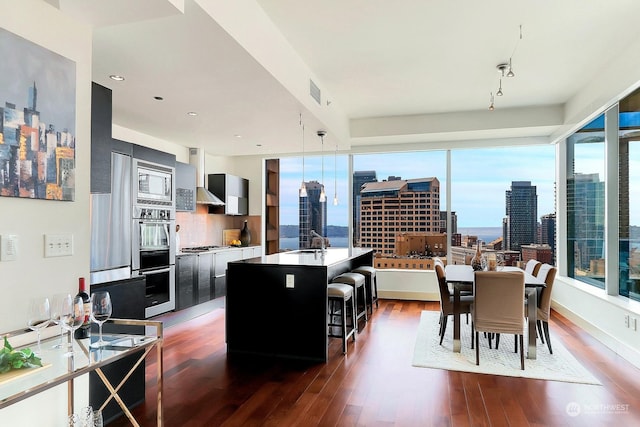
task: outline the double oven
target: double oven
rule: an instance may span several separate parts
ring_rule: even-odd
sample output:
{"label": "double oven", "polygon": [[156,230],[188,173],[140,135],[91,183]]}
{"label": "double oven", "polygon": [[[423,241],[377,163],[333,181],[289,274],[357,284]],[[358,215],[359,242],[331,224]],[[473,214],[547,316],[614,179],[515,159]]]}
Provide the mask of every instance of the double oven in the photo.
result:
{"label": "double oven", "polygon": [[132,272],[146,276],[146,291],[145,295],[146,303],[145,314],[147,318],[170,311],[175,309],[175,204],[174,169],[168,167],[134,159],[134,187],[132,221]]}

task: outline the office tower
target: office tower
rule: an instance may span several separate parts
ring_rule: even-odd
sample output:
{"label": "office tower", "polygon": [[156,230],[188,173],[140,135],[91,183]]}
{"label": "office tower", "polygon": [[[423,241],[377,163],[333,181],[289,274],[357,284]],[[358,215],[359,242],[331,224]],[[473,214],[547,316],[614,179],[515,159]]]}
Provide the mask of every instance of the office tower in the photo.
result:
{"label": "office tower", "polygon": [[552,264],[556,265],[555,264],[556,260],[556,217],[555,213],[550,214],[546,214],[541,217],[541,235],[540,244],[548,244],[551,248]]}
{"label": "office tower", "polygon": [[299,197],[299,249],[310,248],[311,238],[310,233],[312,229],[326,238],[326,227],[327,209],[326,202],[320,202],[320,196],[323,185],[316,181],[305,182],[307,193],[307,197]]}
{"label": "office tower", "polygon": [[353,202],[352,208],[353,228],[353,246],[360,246],[360,193],[362,187],[365,183],[372,182],[377,182],[376,171],[354,171],[352,185],[353,183],[353,194],[352,198]]}
{"label": "office tower", "polygon": [[361,246],[372,248],[375,252],[385,255],[391,255],[396,253],[396,237],[398,233],[414,233],[419,234],[440,233],[440,215],[439,182],[436,177],[405,180],[398,179],[387,181],[366,183],[362,188],[361,193],[360,228]]}
{"label": "office tower", "polygon": [[592,262],[604,259],[604,199],[605,188],[597,173],[587,174],[575,173],[573,177],[567,179],[567,198],[568,272],[581,271],[590,276]]}
{"label": "office tower", "polygon": [[[447,211],[440,211],[440,223],[439,227],[441,233],[447,233]],[[457,216],[455,211],[451,211],[451,227],[450,234],[452,235],[457,233]]]}
{"label": "office tower", "polygon": [[530,181],[512,181],[511,189],[506,191],[506,207],[507,223],[505,228],[507,233],[504,237],[505,245],[505,249],[519,251],[522,245],[531,244],[536,242],[537,228],[537,197],[536,186],[532,186]]}

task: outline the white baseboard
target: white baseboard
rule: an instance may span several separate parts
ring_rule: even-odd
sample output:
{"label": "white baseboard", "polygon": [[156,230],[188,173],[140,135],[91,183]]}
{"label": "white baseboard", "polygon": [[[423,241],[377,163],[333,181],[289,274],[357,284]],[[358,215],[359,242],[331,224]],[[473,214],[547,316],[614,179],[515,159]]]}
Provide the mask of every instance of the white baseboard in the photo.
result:
{"label": "white baseboard", "polygon": [[564,306],[554,301],[552,308],[560,314],[579,326],[604,345],[636,367],[640,369],[640,353],[626,344],[592,323],[577,315],[575,313]]}

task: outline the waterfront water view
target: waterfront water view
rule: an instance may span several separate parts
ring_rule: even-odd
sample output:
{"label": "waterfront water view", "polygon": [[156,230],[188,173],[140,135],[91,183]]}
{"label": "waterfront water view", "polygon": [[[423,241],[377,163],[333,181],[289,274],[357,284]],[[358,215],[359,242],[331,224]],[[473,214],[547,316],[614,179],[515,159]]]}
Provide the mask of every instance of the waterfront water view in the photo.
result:
{"label": "waterfront water view", "polygon": [[[493,241],[501,236],[502,229],[499,227],[474,227],[472,228],[459,228],[458,232],[464,236],[467,235],[472,235],[476,236],[481,240],[486,243]],[[298,237],[281,237],[279,240],[280,250],[295,250],[299,249],[298,244]],[[329,239],[331,247],[348,247],[348,237],[330,237]]]}

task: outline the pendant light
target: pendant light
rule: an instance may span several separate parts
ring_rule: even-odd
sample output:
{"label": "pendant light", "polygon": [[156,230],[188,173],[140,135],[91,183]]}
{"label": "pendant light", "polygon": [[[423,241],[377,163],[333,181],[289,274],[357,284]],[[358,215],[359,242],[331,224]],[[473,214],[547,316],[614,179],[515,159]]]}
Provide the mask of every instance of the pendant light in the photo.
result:
{"label": "pendant light", "polygon": [[324,149],[323,151],[324,143],[324,136],[326,135],[326,131],[322,130],[318,130],[320,131],[317,131],[317,135],[321,138],[321,192],[319,198],[319,202],[321,203],[325,203],[326,201],[326,195],[324,187]]}
{"label": "pendant light", "polygon": [[300,114],[299,121],[302,131],[302,180],[301,185],[299,191],[299,197],[304,197],[305,198],[307,197],[307,193],[305,181],[304,177],[305,165],[305,159],[304,136],[304,125],[302,121],[302,114]]}
{"label": "pendant light", "polygon": [[334,194],[333,205],[336,206],[338,205],[337,188],[337,143],[335,147],[334,158]]}

